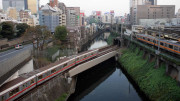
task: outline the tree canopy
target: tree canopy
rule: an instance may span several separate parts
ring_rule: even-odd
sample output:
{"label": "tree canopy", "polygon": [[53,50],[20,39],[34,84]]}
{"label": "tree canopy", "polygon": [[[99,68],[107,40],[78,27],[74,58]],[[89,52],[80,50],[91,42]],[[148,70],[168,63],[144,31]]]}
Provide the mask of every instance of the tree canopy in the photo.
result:
{"label": "tree canopy", "polygon": [[1,26],[2,30],[1,28],[1,33],[0,33],[3,38],[13,39],[15,36],[14,32],[15,34],[14,27],[14,23],[12,22],[4,22],[0,24],[2,25]]}
{"label": "tree canopy", "polygon": [[17,33],[17,37],[19,37],[23,35],[30,26],[25,23],[21,23],[16,25]]}
{"label": "tree canopy", "polygon": [[65,26],[57,26],[55,30],[55,36],[54,34],[55,38],[56,39],[62,41],[66,40],[67,36],[67,30]]}

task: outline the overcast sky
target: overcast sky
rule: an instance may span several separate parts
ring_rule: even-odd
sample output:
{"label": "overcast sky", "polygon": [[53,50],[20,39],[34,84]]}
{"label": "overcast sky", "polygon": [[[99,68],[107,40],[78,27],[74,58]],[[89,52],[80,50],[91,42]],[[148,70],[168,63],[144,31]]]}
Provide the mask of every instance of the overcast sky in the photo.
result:
{"label": "overcast sky", "polygon": [[[107,12],[111,10],[115,10],[115,14],[118,15],[124,15],[125,13],[129,13],[129,1],[131,0],[59,0],[60,2],[64,2],[66,6],[70,7],[71,6],[77,6],[81,8],[81,10],[85,11],[86,15],[90,15],[92,12],[93,11],[98,11]],[[157,0],[159,5],[176,5],[176,13],[180,7],[180,0]],[[40,4],[43,5],[47,4],[50,1],[48,0],[40,0]],[[3,1],[1,0],[0,0],[1,3]]]}
{"label": "overcast sky", "polygon": [[[115,14],[118,15],[124,15],[125,13],[129,13],[129,1],[131,0],[59,0],[60,2],[64,2],[66,6],[77,6],[81,8],[81,10],[85,11],[86,15],[92,14],[90,13],[93,11],[97,11],[95,10],[105,12],[112,10],[115,10]],[[158,1],[158,5],[176,5],[176,13],[180,7],[180,0],[156,0]],[[48,0],[41,0],[40,3],[42,5],[43,5],[50,1]]]}

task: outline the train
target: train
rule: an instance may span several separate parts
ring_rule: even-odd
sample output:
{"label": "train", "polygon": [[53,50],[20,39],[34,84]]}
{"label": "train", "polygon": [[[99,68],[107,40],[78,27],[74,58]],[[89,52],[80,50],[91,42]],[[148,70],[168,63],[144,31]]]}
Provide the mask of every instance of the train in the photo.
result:
{"label": "train", "polygon": [[158,47],[159,45],[160,49],[162,49],[169,52],[178,55],[176,56],[180,56],[180,42],[171,40],[160,39],[149,35],[141,34],[136,34],[136,39],[142,42],[144,42],[153,46],[154,46]]}
{"label": "train", "polygon": [[50,65],[39,69],[26,74],[24,74],[14,80],[11,81],[0,87],[0,101],[12,101],[18,98],[29,91],[50,79],[71,68],[83,62],[96,57],[98,53],[99,49],[94,49],[96,50],[90,50],[86,52],[82,53],[79,54],[73,57],[64,59],[65,60],[60,61],[57,63],[53,64],[53,66]]}

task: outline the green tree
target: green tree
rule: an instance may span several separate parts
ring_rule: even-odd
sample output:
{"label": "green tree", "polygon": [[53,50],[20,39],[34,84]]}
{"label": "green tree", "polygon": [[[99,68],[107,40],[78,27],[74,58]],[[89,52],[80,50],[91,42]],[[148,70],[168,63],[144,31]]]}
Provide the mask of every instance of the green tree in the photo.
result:
{"label": "green tree", "polygon": [[19,37],[23,35],[30,26],[25,23],[19,23],[21,24],[17,24],[16,27],[17,33],[17,37]]}
{"label": "green tree", "polygon": [[66,40],[67,36],[67,30],[65,26],[57,26],[55,30],[55,39],[62,41]]}
{"label": "green tree", "polygon": [[1,35],[3,38],[13,39],[15,36],[15,35],[14,31],[15,33],[14,28],[14,23],[12,22],[4,22],[0,25],[2,26]]}

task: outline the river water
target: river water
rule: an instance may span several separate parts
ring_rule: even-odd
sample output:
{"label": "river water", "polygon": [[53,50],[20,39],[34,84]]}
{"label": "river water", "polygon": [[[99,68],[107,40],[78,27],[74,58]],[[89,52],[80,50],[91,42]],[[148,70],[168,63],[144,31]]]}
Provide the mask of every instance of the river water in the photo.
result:
{"label": "river water", "polygon": [[[76,90],[74,94],[69,97],[68,101],[147,101],[148,99],[144,97],[144,96],[137,86],[134,83],[131,79],[127,79],[129,78],[127,74],[123,71],[119,63],[114,60],[116,59],[112,58],[96,66],[91,69],[84,72],[78,75]],[[105,33],[103,34],[97,38],[95,40],[90,46],[89,49],[100,48],[98,47],[106,46],[107,44],[106,40],[107,36],[109,36],[110,33]]]}

